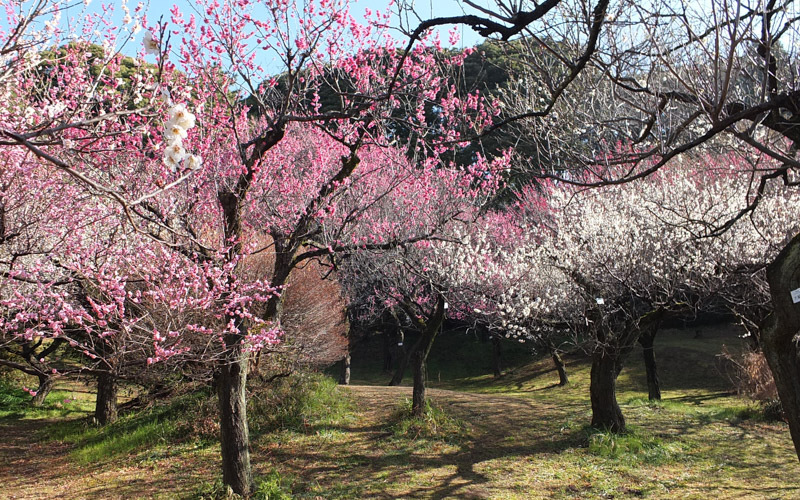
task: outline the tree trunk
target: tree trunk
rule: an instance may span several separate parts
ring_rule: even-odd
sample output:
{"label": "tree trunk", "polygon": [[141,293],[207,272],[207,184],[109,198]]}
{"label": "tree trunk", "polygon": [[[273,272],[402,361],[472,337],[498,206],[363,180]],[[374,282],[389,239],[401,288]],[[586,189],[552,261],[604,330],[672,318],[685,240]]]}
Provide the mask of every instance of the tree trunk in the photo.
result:
{"label": "tree trunk", "polygon": [[411,349],[407,351],[404,345],[398,345],[404,341],[404,333],[400,330],[399,335],[400,340],[397,347],[399,355],[399,362],[393,376],[388,385],[391,386],[397,386],[401,384],[407,367],[410,361],[411,357],[421,340],[418,340]]}
{"label": "tree trunk", "polygon": [[382,337],[383,337],[383,371],[388,374],[392,372],[394,347],[393,345],[394,341],[393,337],[388,329],[384,329]]}
{"label": "tree trunk", "polygon": [[497,335],[491,335],[492,349],[492,361],[493,371],[494,377],[501,377],[502,375],[501,354],[502,356],[501,347],[501,338]]}
{"label": "tree trunk", "polygon": [[[277,288],[285,286],[293,269],[292,260],[295,253],[286,247],[286,243],[281,240],[279,235],[271,234],[275,247],[273,269],[270,279],[270,285]],[[284,304],[285,294],[281,293],[277,295],[272,295],[266,301],[262,318],[275,328],[280,328]],[[252,358],[248,369],[257,376],[260,372],[261,359],[266,350],[259,350]],[[228,224],[237,229],[232,234],[240,238],[238,214],[232,212],[228,216]],[[240,247],[237,252],[241,251]]]}
{"label": "tree trunk", "polygon": [[653,344],[657,331],[657,327],[644,329],[638,340],[643,349],[643,354],[646,372],[649,400],[654,401],[661,401],[660,381],[658,377],[656,361]]}
{"label": "tree trunk", "polygon": [[[638,317],[635,321],[627,320],[624,329],[615,334],[605,326],[606,320],[598,310],[595,319],[598,326],[595,333],[598,343],[592,355],[590,391],[592,410],[592,426],[605,429],[617,433],[625,432],[625,420],[616,399],[616,380],[622,368],[622,362],[630,352],[642,333],[657,328],[665,315],[665,311],[660,307]],[[615,327],[620,328],[621,324]]]}
{"label": "tree trunk", "polygon": [[44,402],[47,396],[51,391],[53,387],[54,383],[53,377],[45,375],[38,375],[39,383],[36,393],[32,400],[32,405],[36,407],[40,407]]}
{"label": "tree trunk", "polygon": [[616,380],[621,366],[618,361],[618,357],[598,348],[592,357],[590,391],[592,414],[591,426],[617,433],[625,432],[625,420],[616,398]]}
{"label": "tree trunk", "polygon": [[411,354],[415,348],[416,344],[410,350],[406,349],[405,342],[405,335],[400,318],[395,310],[391,308],[390,312],[396,326],[396,340],[390,341],[392,343],[393,361],[397,358],[398,362],[394,374],[388,385],[391,386],[396,386],[401,384],[406,369],[410,360]]}
{"label": "tree trunk", "polygon": [[792,292],[800,289],[800,235],[798,233],[767,268],[767,275],[774,312],[767,318],[761,330],[761,346],[773,375],[798,458],[800,458],[800,353],[795,338],[800,332],[800,303],[794,301]]}
{"label": "tree trunk", "polygon": [[412,416],[418,418],[423,418],[425,410],[426,376],[426,357],[422,349],[415,351],[413,355],[414,371],[412,399]]}
{"label": "tree trunk", "polygon": [[559,386],[564,386],[569,384],[569,381],[567,373],[565,369],[565,364],[559,353],[557,349],[551,347],[551,356],[558,373],[559,377]]}
{"label": "tree trunk", "polygon": [[97,376],[97,394],[95,412],[95,418],[98,423],[102,425],[110,424],[116,420],[118,415],[117,406],[117,400],[118,386],[116,377],[113,373],[103,372]]}
{"label": "tree trunk", "polygon": [[339,381],[340,385],[350,385],[351,365],[351,356],[349,352],[345,356],[342,361],[342,368]]}
{"label": "tree trunk", "polygon": [[219,400],[221,449],[224,484],[230,486],[234,492],[246,498],[251,494],[253,484],[252,473],[250,462],[249,441],[246,412],[246,385],[248,362],[248,355],[242,352],[242,347],[240,342],[231,346],[227,359],[220,362],[217,383]]}
{"label": "tree trunk", "polygon": [[[216,377],[219,405],[221,450],[223,474],[223,482],[239,495],[248,499],[253,489],[253,480],[249,454],[249,439],[246,414],[246,384],[250,355],[245,352],[243,343],[247,333],[247,321],[240,316],[228,315],[226,322],[233,321],[235,329],[224,337],[225,352],[218,364]],[[240,175],[233,188],[224,188],[216,194],[224,215],[224,234],[226,243],[231,242],[224,259],[226,264],[234,263],[238,266],[242,251],[242,221],[243,207],[256,170],[255,165],[263,154],[278,143],[285,135],[285,122],[280,121],[256,144],[254,153],[245,160],[246,171]],[[286,284],[296,249],[292,241],[288,245],[277,234],[269,234],[273,237],[274,251],[273,271],[270,282],[271,286],[280,287]],[[273,327],[279,327],[284,294],[269,297],[265,305],[264,320],[273,321]],[[255,369],[261,357],[256,356]]]}
{"label": "tree trunk", "polygon": [[436,336],[439,331],[444,320],[445,310],[445,302],[443,297],[439,294],[435,309],[432,315],[427,322],[423,323],[423,331],[420,340],[416,343],[413,351],[414,367],[414,380],[412,396],[412,415],[419,418],[423,416],[425,408],[426,361]]}

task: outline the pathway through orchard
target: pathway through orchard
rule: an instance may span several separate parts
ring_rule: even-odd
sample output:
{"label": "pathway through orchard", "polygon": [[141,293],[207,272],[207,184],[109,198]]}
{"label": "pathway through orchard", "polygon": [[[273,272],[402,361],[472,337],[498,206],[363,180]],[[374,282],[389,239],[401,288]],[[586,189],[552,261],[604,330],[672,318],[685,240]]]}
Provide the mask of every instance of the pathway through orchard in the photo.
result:
{"label": "pathway through orchard", "polygon": [[[133,463],[123,459],[114,464],[103,464],[84,466],[72,462],[68,454],[70,445],[39,441],[40,433],[51,421],[37,420],[0,420],[0,497],[13,499],[146,498],[162,495],[172,497],[189,494],[201,481],[210,481],[216,472],[216,447],[211,454],[184,454]],[[491,440],[502,439],[506,433],[518,431],[541,414],[542,404],[515,397],[467,393],[429,388],[429,397],[453,409],[461,419],[473,422],[477,429],[493,429]],[[385,424],[389,416],[403,399],[411,397],[409,387],[352,386],[347,389],[354,395],[360,416],[347,431],[352,448],[360,453],[377,439],[386,435]],[[270,468],[270,459],[292,461],[292,457],[281,455],[279,447],[267,451],[268,458],[255,445],[254,464],[257,470]],[[298,463],[296,467],[298,471],[314,465]],[[482,448],[477,441],[471,454]],[[479,441],[483,432],[476,432]],[[310,457],[294,457],[298,460]]]}
{"label": "pathway through orchard", "polygon": [[68,450],[68,446],[49,443],[40,443],[38,433],[51,422],[44,420],[0,420],[0,484],[2,488],[0,497],[13,499],[24,498],[42,498],[42,494],[37,492],[44,488],[51,491],[55,484],[69,488],[76,480],[76,470],[65,458],[65,454]]}
{"label": "pathway through orchard", "polygon": [[[598,456],[586,451],[586,425],[590,416],[584,388],[579,380],[566,389],[543,385],[519,387],[520,395],[478,394],[429,388],[429,397],[458,420],[469,423],[468,438],[427,439],[423,436],[395,436],[389,424],[400,403],[410,397],[410,387],[354,386],[344,389],[356,402],[356,416],[333,425],[309,426],[304,432],[288,431],[252,437],[252,457],[256,475],[262,479],[279,477],[303,498],[576,498],[707,498],[716,496],[724,498],[798,498],[800,490],[792,480],[798,467],[785,426],[755,421],[714,419],[703,408],[704,401],[721,396],[705,393],[684,403],[692,408],[679,411],[637,405],[624,407],[631,421],[643,429],[658,430],[669,449],[679,454],[675,460],[649,462]],[[0,499],[77,499],[196,498],[198,485],[213,483],[220,473],[218,446],[178,442],[84,467],[70,461],[69,446],[40,442],[37,438],[48,422],[0,420]]]}

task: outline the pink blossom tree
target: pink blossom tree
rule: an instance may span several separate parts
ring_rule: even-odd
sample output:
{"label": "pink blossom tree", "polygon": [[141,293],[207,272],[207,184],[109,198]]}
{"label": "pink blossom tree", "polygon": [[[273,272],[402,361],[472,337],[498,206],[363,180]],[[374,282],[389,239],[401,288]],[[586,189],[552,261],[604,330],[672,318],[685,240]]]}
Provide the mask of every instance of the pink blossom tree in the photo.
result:
{"label": "pink blossom tree", "polygon": [[[283,298],[277,291],[288,285],[291,272],[304,261],[362,248],[387,248],[432,237],[442,228],[442,220],[424,213],[406,223],[379,209],[403,207],[410,193],[435,196],[426,186],[436,185],[457,195],[468,188],[475,174],[441,167],[439,157],[461,138],[453,117],[470,116],[489,123],[481,98],[462,99],[440,74],[441,65],[459,64],[464,55],[436,57],[437,40],[423,40],[402,52],[386,33],[386,15],[375,12],[364,26],[355,22],[343,2],[272,3],[267,4],[202,2],[185,14],[173,8],[169,22],[153,24],[138,10],[134,26],[144,27],[144,52],[155,57],[152,69],[143,63],[128,85],[120,80],[112,30],[100,32],[108,48],[98,77],[86,63],[86,37],[73,32],[59,62],[48,67],[53,85],[42,89],[20,51],[4,84],[19,105],[3,117],[4,155],[26,151],[39,159],[36,168],[58,172],[56,190],[70,185],[85,194],[83,211],[72,212],[64,228],[81,227],[42,258],[16,263],[6,276],[16,292],[4,306],[15,313],[6,326],[24,337],[65,337],[71,325],[80,325],[88,341],[73,339],[84,356],[104,361],[108,372],[119,354],[138,350],[153,364],[194,358],[213,360],[220,404],[223,479],[235,492],[246,496],[251,490],[245,391],[250,354],[277,340]],[[434,133],[441,145],[430,147],[417,140],[406,151],[396,137],[399,125],[421,137]],[[50,283],[63,274],[75,285],[41,298]],[[272,254],[272,270],[257,269],[252,257],[261,253]],[[333,90],[335,103],[322,106],[321,89]],[[259,66],[263,58],[274,57],[279,69]],[[17,15],[17,26],[29,27],[29,17]],[[78,28],[93,34],[91,19]],[[52,19],[53,40],[57,44],[58,23]],[[428,111],[435,105],[438,112],[431,123]]]}
{"label": "pink blossom tree", "polygon": [[407,239],[408,244],[391,246],[366,246],[348,254],[342,263],[340,275],[352,307],[361,310],[361,321],[379,318],[388,310],[396,316],[399,310],[419,335],[409,349],[398,371],[400,375],[409,361],[413,367],[412,415],[422,417],[425,411],[426,363],[435,339],[448,314],[449,302],[461,300],[463,281],[458,278],[460,249],[480,209],[497,190],[500,171],[507,165],[507,157],[490,164],[478,163],[472,167],[471,172],[451,171],[446,175],[419,179],[403,198],[381,200],[374,208],[391,217],[387,222],[395,226],[406,216],[403,211],[410,211],[415,224],[433,220],[438,230],[435,236],[424,240]]}

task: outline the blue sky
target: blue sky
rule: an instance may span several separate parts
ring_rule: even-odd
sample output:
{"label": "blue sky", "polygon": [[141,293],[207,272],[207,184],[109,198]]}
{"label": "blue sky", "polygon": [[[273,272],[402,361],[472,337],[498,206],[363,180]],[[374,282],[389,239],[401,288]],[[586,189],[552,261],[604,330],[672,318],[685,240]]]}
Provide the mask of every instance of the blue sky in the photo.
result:
{"label": "blue sky", "polygon": [[[418,0],[413,2],[415,10],[421,18],[441,17],[459,15],[464,13],[464,8],[455,0]],[[152,0],[143,2],[147,6],[148,18],[152,23],[162,16],[167,20],[171,17],[169,10],[176,4],[183,13],[191,13],[194,2],[185,0],[167,1]],[[386,10],[389,0],[355,0],[350,3],[351,13],[357,17],[361,17],[366,9],[375,10]],[[86,11],[100,13],[104,5],[112,6],[114,11],[113,20],[118,25],[122,24],[123,12],[121,6],[123,2],[104,2],[93,0]],[[463,47],[473,45],[480,42],[480,38],[468,28],[460,27],[461,41],[459,45]],[[448,28],[441,28],[440,33],[441,38],[445,43],[448,39],[447,32]],[[140,0],[128,0],[128,6],[132,11]],[[75,14],[79,14],[80,8],[70,10]],[[410,24],[416,27],[417,21],[412,19]],[[80,2],[74,2],[80,7]],[[143,36],[139,32],[139,37]]]}
{"label": "blue sky", "polygon": [[[464,13],[464,8],[457,0],[412,0],[416,12],[424,18],[460,15]],[[191,11],[192,2],[184,0],[176,1],[164,1],[152,0],[149,9],[151,19],[156,19],[163,14],[166,20],[169,16],[169,9],[176,4],[184,12]],[[373,11],[378,10],[384,11],[388,4],[388,0],[353,0],[350,4],[351,13],[355,16],[360,16],[368,8]],[[462,42],[464,46],[472,45],[479,41],[479,37],[466,27],[461,31]],[[137,0],[128,0],[131,6],[135,5]],[[443,40],[447,40],[447,36],[442,36]],[[469,13],[476,13],[474,10]]]}
{"label": "blue sky", "polygon": [[[100,15],[113,26],[123,27],[124,5],[123,1],[114,1],[88,0],[89,6],[85,6],[87,0],[66,0],[65,4],[70,6],[62,15],[59,24],[66,29],[71,20],[81,19],[88,14]],[[458,0],[415,0],[413,9],[421,19],[459,15],[465,12]],[[154,24],[162,15],[165,20],[169,20],[171,16],[169,11],[175,4],[186,16],[193,11],[195,3],[187,0],[143,0],[149,24]],[[350,2],[350,13],[358,19],[362,17],[366,9],[386,11],[388,0],[354,0]],[[117,49],[127,55],[134,56],[141,50],[144,31],[140,31],[127,43],[123,42],[125,31],[121,30]],[[461,39],[457,46],[466,47],[482,42],[481,38],[465,27],[459,27]],[[449,27],[441,27],[439,31],[441,41],[447,46]],[[36,0],[28,0],[16,5],[25,12]],[[127,0],[127,6],[132,15],[140,0]],[[412,17],[407,19],[406,27],[413,30],[418,24],[418,20]],[[268,70],[273,63],[269,60],[261,60],[261,64]],[[7,29],[8,18],[0,19],[0,28]],[[39,22],[38,28],[43,28],[45,21],[51,21],[51,17],[47,16]],[[399,26],[399,19],[395,19],[394,24]],[[400,32],[394,36],[400,40]],[[62,40],[54,43],[65,43]],[[217,0],[221,3],[227,0]],[[134,25],[128,24],[129,28]]]}

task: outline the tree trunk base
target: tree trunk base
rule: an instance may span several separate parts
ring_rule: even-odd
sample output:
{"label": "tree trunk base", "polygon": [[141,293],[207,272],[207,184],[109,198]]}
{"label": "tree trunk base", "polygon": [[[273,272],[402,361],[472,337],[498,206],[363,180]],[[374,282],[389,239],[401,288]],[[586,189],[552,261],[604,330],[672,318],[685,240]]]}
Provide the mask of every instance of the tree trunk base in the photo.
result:
{"label": "tree trunk base", "polygon": [[52,377],[46,376],[44,377],[39,377],[39,385],[37,389],[36,394],[32,399],[31,403],[34,407],[38,407],[42,406],[47,396],[51,391],[54,385],[54,381]]}
{"label": "tree trunk base", "polygon": [[557,370],[559,377],[559,386],[565,386],[569,384],[568,376],[565,368],[565,364],[558,351],[554,350],[552,352],[552,359]]}
{"label": "tree trunk base", "polygon": [[659,327],[660,321],[657,322],[645,328],[638,340],[643,349],[643,357],[646,371],[646,375],[648,390],[648,398],[652,401],[661,401],[660,380],[659,380],[654,347],[654,340]]}
{"label": "tree trunk base", "polygon": [[340,375],[339,384],[342,385],[350,385],[351,367],[351,356],[349,352],[342,360],[342,370]]}
{"label": "tree trunk base", "polygon": [[251,494],[253,487],[252,471],[250,462],[249,439],[246,412],[246,396],[245,391],[247,372],[247,357],[239,353],[239,358],[227,364],[223,363],[219,366],[218,388],[220,419],[220,433],[223,476],[223,483],[231,487],[233,492],[246,498]]}
{"label": "tree trunk base", "polygon": [[626,429],[625,420],[616,398],[616,381],[619,370],[619,364],[617,359],[607,353],[594,353],[592,360],[590,389],[592,413],[592,426],[601,429],[616,433],[624,433]]}
{"label": "tree trunk base", "polygon": [[118,416],[117,400],[118,386],[116,377],[112,374],[108,373],[103,373],[97,376],[97,396],[95,408],[95,419],[101,425],[106,425],[114,422]]}
{"label": "tree trunk base", "polygon": [[798,233],[767,268],[767,279],[770,288],[771,302],[775,310],[766,320],[761,330],[761,342],[763,351],[774,378],[779,396],[797,455],[800,459],[800,352],[795,338],[800,332],[800,303],[794,303],[794,291],[800,288],[800,235]]}
{"label": "tree trunk base", "polygon": [[422,350],[418,350],[413,356],[414,370],[414,377],[412,397],[412,416],[416,418],[423,418],[425,413],[425,405],[426,389],[425,385],[426,379],[426,365],[425,354]]}
{"label": "tree trunk base", "polygon": [[502,376],[502,350],[501,341],[500,337],[496,335],[492,335],[491,339],[492,345],[492,349],[493,357],[492,355],[493,373],[494,377],[498,378]]}

